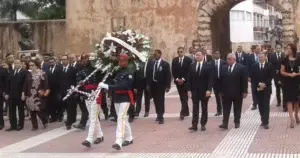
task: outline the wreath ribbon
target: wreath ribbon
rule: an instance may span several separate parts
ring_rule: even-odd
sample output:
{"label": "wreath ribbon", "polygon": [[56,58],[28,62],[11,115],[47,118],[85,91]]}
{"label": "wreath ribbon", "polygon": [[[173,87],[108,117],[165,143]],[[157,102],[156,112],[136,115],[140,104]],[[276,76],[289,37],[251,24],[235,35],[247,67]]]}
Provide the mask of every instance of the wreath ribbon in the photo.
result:
{"label": "wreath ribbon", "polygon": [[138,51],[133,47],[128,44],[122,40],[115,37],[104,37],[101,43],[103,44],[101,45],[104,45],[104,41],[108,40],[112,40],[112,41],[116,42],[124,47],[130,51],[138,57],[142,62],[146,62],[146,58],[139,54],[141,53]]}

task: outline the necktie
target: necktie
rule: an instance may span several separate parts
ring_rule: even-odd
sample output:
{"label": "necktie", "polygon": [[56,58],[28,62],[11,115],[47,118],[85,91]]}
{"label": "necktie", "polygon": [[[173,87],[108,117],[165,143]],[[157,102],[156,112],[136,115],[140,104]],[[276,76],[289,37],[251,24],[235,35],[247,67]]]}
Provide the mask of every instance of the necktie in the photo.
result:
{"label": "necktie", "polygon": [[67,72],[67,68],[65,67],[63,71],[66,73]]}
{"label": "necktie", "polygon": [[263,64],[261,63],[260,69],[263,70]]}
{"label": "necktie", "polygon": [[154,65],[153,72],[153,81],[156,81],[155,77],[157,66],[157,60]]}
{"label": "necktie", "polygon": [[230,64],[228,71],[229,75],[231,72],[232,64],[231,66]]}
{"label": "necktie", "polygon": [[144,79],[146,76],[147,65],[148,61],[147,60],[144,66]]}
{"label": "necktie", "polygon": [[182,66],[182,58],[180,58],[179,61],[180,66]]}
{"label": "necktie", "polygon": [[197,63],[198,67],[197,65],[197,74],[201,74],[200,73],[201,69],[200,71],[201,63]]}
{"label": "necktie", "polygon": [[17,70],[15,70],[14,75],[14,77],[17,73]]}

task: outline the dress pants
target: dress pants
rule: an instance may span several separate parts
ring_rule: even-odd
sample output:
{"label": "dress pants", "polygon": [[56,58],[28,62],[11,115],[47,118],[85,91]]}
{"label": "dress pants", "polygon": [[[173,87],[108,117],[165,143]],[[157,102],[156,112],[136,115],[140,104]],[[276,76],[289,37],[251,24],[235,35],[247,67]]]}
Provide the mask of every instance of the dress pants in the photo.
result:
{"label": "dress pants", "polygon": [[189,116],[188,98],[187,90],[184,84],[180,85],[177,85],[176,83],[177,90],[179,94],[181,103],[181,107],[180,116]]}
{"label": "dress pants", "polygon": [[96,100],[92,100],[94,101],[89,102],[90,106],[90,124],[88,132],[88,135],[86,139],[88,141],[91,143],[92,143],[94,139],[93,140],[95,132],[95,131],[97,132],[96,135],[97,138],[99,138],[103,137],[103,133],[101,129],[100,121],[98,116],[99,116],[100,105],[96,104]]}
{"label": "dress pants", "polygon": [[63,106],[66,107],[67,113],[67,115],[66,126],[70,126],[74,123],[76,122],[77,110],[76,106],[77,108],[76,101],[74,95],[70,96],[67,100],[63,101]]}
{"label": "dress pants", "polygon": [[197,127],[197,126],[199,122],[199,104],[201,101],[201,120],[200,122],[201,126],[205,126],[208,120],[208,110],[207,106],[209,98],[204,96],[202,97],[200,97],[199,92],[195,91],[192,91],[192,97],[193,107],[192,124],[193,127]]}
{"label": "dress pants", "polygon": [[87,122],[89,118],[89,113],[87,107],[87,106],[84,100],[84,96],[80,95],[81,96],[77,96],[77,102],[81,111],[81,118],[79,124],[84,125],[82,126],[86,126]]}
{"label": "dress pants", "polygon": [[50,113],[51,119],[55,121],[61,117],[60,115],[59,117],[59,113],[61,113],[62,108],[60,104],[60,100],[58,92],[51,92],[49,96],[48,103],[47,101],[48,106],[47,104]]}
{"label": "dress pants", "polygon": [[132,133],[130,125],[128,121],[128,119],[127,112],[130,105],[130,103],[128,102],[122,102],[120,103],[114,103],[116,112],[117,114],[117,124],[116,135],[116,139],[115,143],[121,146],[122,146],[123,140],[130,141],[132,141],[133,137],[132,138]]}
{"label": "dress pants", "polygon": [[32,125],[34,128],[38,128],[38,124],[37,117],[38,116],[42,122],[42,124],[47,124],[48,122],[48,118],[44,110],[45,109],[38,111],[32,111],[30,112]]}
{"label": "dress pants", "polygon": [[216,79],[214,84],[213,86],[213,90],[215,95],[217,106],[217,111],[218,113],[222,113],[222,97],[220,95],[221,85],[221,81],[220,79]]}
{"label": "dress pants", "polygon": [[150,95],[148,91],[147,91],[145,87],[137,89],[136,100],[136,107],[135,111],[138,115],[139,114],[141,110],[142,100],[143,95],[144,93],[145,108],[145,112],[148,113],[149,113],[150,109]]}
{"label": "dress pants", "polygon": [[158,119],[160,120],[164,119],[163,116],[165,112],[165,90],[164,86],[158,84],[154,82],[153,82],[151,86],[151,95],[153,99],[154,103],[157,116]]}
{"label": "dress pants", "polygon": [[261,117],[261,121],[263,125],[268,125],[269,123],[270,106],[270,99],[271,93],[263,91],[259,91],[258,94],[258,100],[259,112]]}
{"label": "dress pants", "polygon": [[4,99],[1,95],[0,97],[0,126],[4,126],[4,118],[3,114],[4,110],[3,112],[4,104]]}
{"label": "dress pants", "polygon": [[228,126],[229,116],[230,118],[230,113],[232,105],[233,103],[234,113],[234,123],[236,124],[240,124],[241,113],[243,100],[242,96],[238,97],[235,97],[223,96],[223,125]]}
{"label": "dress pants", "polygon": [[253,107],[257,107],[258,103],[257,94],[257,85],[253,83],[251,83],[251,88],[253,103]]}
{"label": "dress pants", "polygon": [[[9,101],[9,117],[11,128],[15,128],[16,130],[17,126],[18,126],[22,128],[24,127],[24,120],[25,116],[23,115],[25,115],[24,108],[24,102],[21,101],[21,99],[15,98],[10,98]],[[17,106],[18,108],[18,119],[19,119],[17,123],[16,111],[17,113]]]}

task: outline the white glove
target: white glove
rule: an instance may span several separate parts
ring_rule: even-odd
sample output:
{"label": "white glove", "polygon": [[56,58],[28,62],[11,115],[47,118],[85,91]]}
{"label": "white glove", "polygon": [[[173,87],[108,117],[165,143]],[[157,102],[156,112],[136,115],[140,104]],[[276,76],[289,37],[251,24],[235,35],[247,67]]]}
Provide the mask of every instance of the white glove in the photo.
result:
{"label": "white glove", "polygon": [[101,81],[99,85],[102,89],[103,88],[108,90],[109,88],[108,84],[106,84],[102,82]]}

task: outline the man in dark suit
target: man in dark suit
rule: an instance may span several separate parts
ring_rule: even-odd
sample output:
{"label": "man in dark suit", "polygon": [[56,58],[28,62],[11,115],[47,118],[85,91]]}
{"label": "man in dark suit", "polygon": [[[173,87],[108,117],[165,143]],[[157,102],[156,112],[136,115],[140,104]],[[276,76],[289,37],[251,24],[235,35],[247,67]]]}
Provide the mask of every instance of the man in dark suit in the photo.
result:
{"label": "man in dark suit", "polygon": [[[277,104],[278,108],[281,104],[282,102],[281,94],[282,86],[280,71],[282,58],[283,60],[284,58],[284,53],[282,53],[282,48],[280,44],[277,44],[276,47],[276,52],[272,53],[269,57],[269,62],[272,63],[274,71],[275,71],[274,77],[274,81],[276,89]],[[287,107],[286,103],[283,102],[283,111],[287,112]]]}
{"label": "man in dark suit", "polygon": [[238,46],[237,50],[235,54],[236,55],[237,63],[241,64],[245,66],[247,66],[247,54],[244,52],[243,51],[242,46]]}
{"label": "man in dark suit", "polygon": [[201,103],[201,113],[202,111],[200,125],[201,123],[201,131],[205,131],[206,129],[205,125],[206,125],[208,117],[208,111],[207,106],[212,89],[213,83],[213,69],[212,65],[208,62],[204,62],[204,56],[203,52],[197,51],[196,56],[195,54],[196,61],[190,65],[188,72],[187,83],[188,94],[191,98],[192,96],[193,106],[193,110],[192,125],[193,126],[188,129],[191,130],[195,131],[198,129],[199,115],[199,100]]}
{"label": "man in dark suit", "polygon": [[213,88],[216,100],[217,106],[217,113],[214,115],[217,116],[222,115],[222,97],[220,97],[221,85],[220,75],[221,73],[221,68],[227,63],[224,60],[220,59],[220,53],[221,52],[217,51],[213,54],[214,60],[213,66],[214,70],[214,81]]}
{"label": "man in dark suit", "polygon": [[[64,96],[68,93],[67,90],[72,86],[76,86],[76,69],[69,64],[68,57],[65,55],[61,56],[63,72],[61,78],[61,92],[62,96]],[[67,100],[61,102],[64,109],[67,109],[67,115],[66,126],[67,130],[70,130],[72,125],[72,124],[76,122],[76,113],[77,115],[76,106],[75,94],[74,94],[67,99]]]}
{"label": "man in dark suit", "polygon": [[0,69],[0,130],[2,130],[3,129],[5,124],[4,123],[4,113],[3,109],[4,103],[5,98],[4,98],[3,94],[5,94],[7,80],[8,74],[8,70],[4,68],[3,67],[1,64]]}
{"label": "man in dark suit", "polygon": [[[21,69],[21,64],[20,60],[15,60],[14,65],[14,70],[10,72],[9,76],[8,76],[5,99],[8,100],[9,108],[9,113],[10,127],[5,131],[22,130],[24,126],[24,103],[21,99],[23,89],[27,72],[25,70]],[[17,121],[16,112],[18,106],[18,115],[19,121]]]}
{"label": "man in dark suit", "polygon": [[255,92],[257,90],[257,94],[259,110],[261,118],[261,124],[265,129],[269,129],[269,123],[270,103],[270,98],[272,91],[272,87],[271,83],[273,76],[273,71],[272,64],[268,62],[265,61],[266,57],[265,53],[260,53],[259,55],[258,53],[259,63],[257,63],[252,66],[250,74],[252,81],[256,86]]}
{"label": "man in dark suit", "polygon": [[234,53],[230,53],[227,57],[227,65],[223,66],[221,72],[221,96],[223,96],[223,122],[219,127],[223,129],[228,129],[228,123],[232,104],[233,104],[234,110],[234,118],[235,128],[239,128],[240,126],[240,122],[241,112],[243,100],[247,95],[247,90],[248,86],[247,79],[247,72],[246,67],[240,64],[236,63],[236,57]]}
{"label": "man in dark suit", "polygon": [[[256,64],[257,62],[258,64],[258,58],[257,54],[260,53],[260,47],[257,45],[253,47],[253,51],[255,51],[250,55],[249,56],[247,62],[248,72],[250,72],[252,67],[252,65]],[[257,108],[258,102],[257,98],[257,94],[255,90],[257,88],[255,84],[253,83],[252,82],[250,77],[249,79],[251,83],[251,87],[252,95],[253,102],[252,106],[253,106],[251,110],[256,110]]]}
{"label": "man in dark suit", "polygon": [[177,50],[177,52],[178,56],[173,59],[172,62],[172,73],[174,80],[174,82],[177,88],[180,98],[181,104],[180,119],[183,120],[185,116],[189,116],[188,98],[187,89],[187,83],[186,85],[187,80],[189,67],[192,62],[192,59],[186,56],[184,56],[184,49],[183,47],[179,47]]}
{"label": "man in dark suit", "polygon": [[[144,117],[149,117],[150,105],[150,93],[147,89],[147,85],[146,80],[147,75],[149,75],[149,71],[152,69],[153,65],[153,63],[152,56],[150,56],[145,63],[146,64],[134,73],[134,82],[133,82],[135,98],[136,103],[135,116],[137,116],[138,117],[141,110],[142,98],[142,97],[144,93],[145,111]],[[150,74],[152,73],[151,71]]]}
{"label": "man in dark suit", "polygon": [[152,74],[152,75],[147,76],[147,80],[148,90],[150,90],[154,102],[157,115],[156,121],[160,122],[158,123],[163,125],[164,121],[164,117],[163,117],[165,110],[165,92],[169,92],[171,85],[171,75],[170,66],[168,62],[164,61],[161,57],[162,53],[161,50],[155,50],[154,53],[154,60],[155,58],[154,65],[151,70]]}
{"label": "man in dark suit", "polygon": [[63,72],[61,67],[56,64],[56,60],[54,58],[50,58],[49,62],[48,81],[50,92],[48,100],[48,106],[51,117],[50,118],[49,123],[52,123],[57,121],[61,122],[63,119],[63,114],[64,110],[62,106],[60,105],[61,95],[61,88],[60,90],[61,84],[61,80]]}
{"label": "man in dark suit", "polygon": [[207,54],[207,51],[209,50],[203,49],[204,50],[200,52],[203,52],[204,56],[204,57],[203,61],[206,62],[211,62],[213,59],[212,55]]}
{"label": "man in dark suit", "polygon": [[49,59],[51,58],[51,54],[46,53],[46,54],[43,55],[43,59],[41,60],[43,60],[41,64],[41,68],[44,72],[48,72],[49,70]]}

